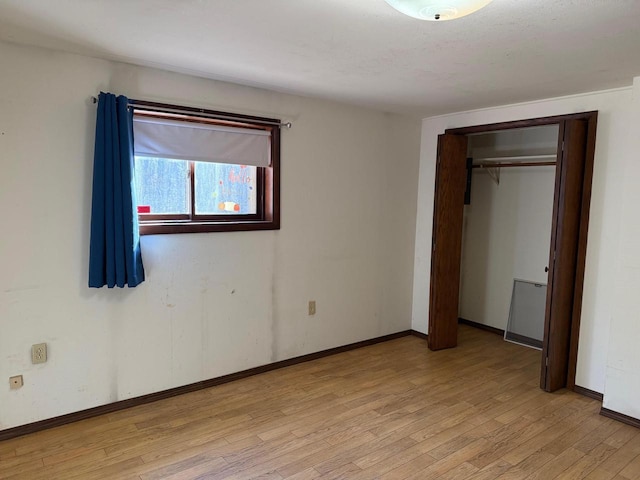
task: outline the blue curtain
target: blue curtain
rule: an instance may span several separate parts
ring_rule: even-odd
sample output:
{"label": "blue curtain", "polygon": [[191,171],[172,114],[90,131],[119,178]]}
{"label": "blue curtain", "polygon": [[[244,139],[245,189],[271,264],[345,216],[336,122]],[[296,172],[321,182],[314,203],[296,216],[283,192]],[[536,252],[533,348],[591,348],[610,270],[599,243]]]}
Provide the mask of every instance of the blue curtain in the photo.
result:
{"label": "blue curtain", "polygon": [[89,286],[98,288],[106,285],[110,288],[127,286],[134,287],[144,280],[144,270],[141,256],[138,227],[137,206],[134,183],[133,124],[133,113],[128,107],[128,99],[124,96],[118,96],[108,93],[100,93],[98,102],[94,159],[89,270]]}

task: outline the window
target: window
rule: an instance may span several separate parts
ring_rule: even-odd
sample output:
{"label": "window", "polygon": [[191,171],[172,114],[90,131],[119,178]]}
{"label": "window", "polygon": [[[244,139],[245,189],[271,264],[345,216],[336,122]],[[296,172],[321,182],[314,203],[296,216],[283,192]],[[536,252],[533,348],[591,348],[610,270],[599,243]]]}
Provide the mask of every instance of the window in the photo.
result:
{"label": "window", "polygon": [[280,120],[252,117],[244,117],[232,114],[141,102],[134,102],[134,144],[137,205],[141,234],[179,233],[225,231],[279,229],[279,154]]}

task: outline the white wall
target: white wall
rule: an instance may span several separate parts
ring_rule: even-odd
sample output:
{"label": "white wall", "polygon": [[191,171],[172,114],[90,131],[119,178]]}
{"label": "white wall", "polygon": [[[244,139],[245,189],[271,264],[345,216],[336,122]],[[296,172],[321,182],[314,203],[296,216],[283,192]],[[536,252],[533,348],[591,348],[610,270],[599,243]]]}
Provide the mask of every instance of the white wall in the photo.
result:
{"label": "white wall", "polygon": [[[622,219],[637,225],[637,213],[622,213],[623,195],[621,188],[626,160],[637,152],[637,147],[629,143],[629,130],[635,127],[634,136],[637,137],[638,126],[631,126],[632,88],[621,89],[480,110],[430,118],[423,120],[420,162],[414,279],[414,295],[412,320],[413,328],[422,332],[427,332],[431,235],[437,135],[450,128],[595,110],[599,111],[584,290],[576,382],[580,386],[600,392],[604,392],[611,321],[614,307],[617,275],[620,263],[619,248],[620,226]],[[632,290],[640,291],[640,280],[636,276],[630,283]],[[614,335],[626,335],[630,333],[627,320],[623,329]],[[637,261],[640,256],[636,250],[628,255]],[[634,396],[635,405],[640,405],[640,396]],[[617,340],[612,339],[614,349],[619,346]],[[626,194],[632,198],[636,192]]]}
{"label": "white wall", "polygon": [[[410,328],[420,125],[417,121],[360,108],[39,49],[0,43],[0,149],[3,174],[0,178],[0,214],[4,221],[0,254],[0,430],[48,418]],[[295,125],[282,136],[282,229],[278,231],[145,236],[141,242],[148,281],[133,289],[88,289],[87,283],[92,157],[96,107],[87,100],[101,90],[156,101],[283,118]],[[30,365],[30,345],[47,341],[51,359],[44,365]],[[21,390],[9,391],[8,376],[23,373],[25,385]],[[317,315],[307,317],[307,300],[317,300]]]}
{"label": "white wall", "polygon": [[632,105],[633,113],[629,123],[629,151],[623,180],[619,185],[622,191],[619,206],[622,217],[622,226],[620,230],[619,259],[616,271],[617,277],[613,285],[616,289],[610,336],[603,407],[640,419],[640,313],[640,224],[638,210],[640,203],[640,190],[637,185],[640,174],[640,163],[637,156],[640,148],[640,76],[634,79]]}
{"label": "white wall", "polygon": [[[514,279],[527,280],[546,285],[548,274],[543,270],[548,263],[552,221],[555,169],[552,165],[501,169],[499,185],[495,183],[486,171],[475,169],[473,174],[471,204],[465,207],[463,246],[461,268],[460,317],[504,330],[506,330],[509,315]],[[538,325],[531,325],[531,330],[518,332],[532,338],[542,338],[537,332],[543,332],[544,315]]]}

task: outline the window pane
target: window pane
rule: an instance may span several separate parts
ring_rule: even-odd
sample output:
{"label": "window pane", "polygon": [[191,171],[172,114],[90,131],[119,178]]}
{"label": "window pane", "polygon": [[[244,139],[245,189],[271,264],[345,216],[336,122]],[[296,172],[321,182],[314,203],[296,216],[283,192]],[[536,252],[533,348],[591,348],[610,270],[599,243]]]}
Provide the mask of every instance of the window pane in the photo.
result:
{"label": "window pane", "polygon": [[252,166],[195,162],[195,206],[196,214],[203,215],[223,214],[232,215],[244,215],[257,213],[256,203],[257,193],[257,167]]}
{"label": "window pane", "polygon": [[173,160],[158,158],[141,157],[135,156],[135,170],[136,190],[139,213],[162,214],[189,214],[188,172],[189,163],[181,160]]}

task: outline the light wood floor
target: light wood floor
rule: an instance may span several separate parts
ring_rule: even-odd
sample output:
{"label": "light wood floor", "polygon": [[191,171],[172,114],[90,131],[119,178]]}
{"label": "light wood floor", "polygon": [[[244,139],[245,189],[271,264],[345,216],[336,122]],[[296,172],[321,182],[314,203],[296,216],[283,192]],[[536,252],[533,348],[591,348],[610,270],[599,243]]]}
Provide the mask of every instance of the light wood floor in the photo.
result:
{"label": "light wood floor", "polygon": [[538,390],[539,352],[504,342],[499,336],[462,325],[459,349],[429,353],[424,340],[410,336],[204,390],[0,443],[0,479],[256,479],[496,479],[640,479],[640,430],[597,415],[600,403],[565,390],[551,395]]}

